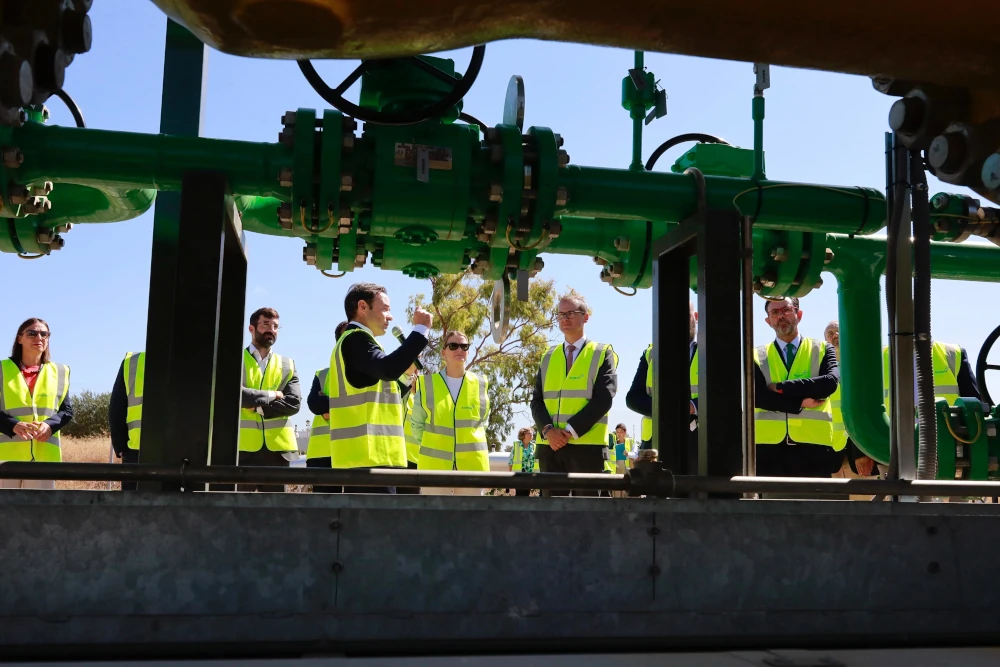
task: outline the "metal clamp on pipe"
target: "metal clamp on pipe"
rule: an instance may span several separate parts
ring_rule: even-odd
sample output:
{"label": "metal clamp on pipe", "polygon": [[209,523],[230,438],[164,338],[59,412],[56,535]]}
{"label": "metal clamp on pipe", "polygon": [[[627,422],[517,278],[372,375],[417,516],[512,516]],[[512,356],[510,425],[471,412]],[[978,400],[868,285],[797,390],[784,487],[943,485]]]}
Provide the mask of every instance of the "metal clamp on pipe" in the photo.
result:
{"label": "metal clamp on pipe", "polygon": [[674,495],[675,482],[672,472],[666,468],[664,463],[659,461],[637,461],[636,465],[625,473],[624,477],[628,481],[630,497],[645,496],[653,496],[661,498],[667,498]]}

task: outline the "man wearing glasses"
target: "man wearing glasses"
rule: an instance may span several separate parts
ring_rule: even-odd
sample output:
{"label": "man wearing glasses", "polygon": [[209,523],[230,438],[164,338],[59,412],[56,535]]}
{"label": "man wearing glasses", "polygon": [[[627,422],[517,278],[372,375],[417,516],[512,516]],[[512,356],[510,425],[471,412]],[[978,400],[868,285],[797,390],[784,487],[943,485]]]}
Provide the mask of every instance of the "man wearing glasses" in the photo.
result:
{"label": "man wearing glasses", "polygon": [[[271,308],[260,308],[251,315],[250,322],[251,343],[244,351],[244,360],[239,437],[239,466],[287,467],[298,455],[295,433],[289,418],[298,413],[302,401],[300,387],[293,360],[274,353],[272,347],[276,341],[280,326],[278,312]],[[284,485],[240,484],[238,491],[284,492]]]}
{"label": "man wearing glasses", "polygon": [[755,408],[756,471],[758,476],[827,477],[840,469],[842,454],[835,450],[831,396],[839,385],[839,372],[835,350],[826,342],[802,337],[797,330],[803,316],[797,297],[765,301],[766,322],[775,331],[776,340],[755,349]]}
{"label": "man wearing glasses", "polygon": [[[617,356],[610,345],[588,340],[584,333],[584,325],[589,321],[590,309],[582,296],[571,292],[559,301],[557,314],[559,326],[565,338],[564,343],[550,348],[543,358],[537,375],[531,406],[532,415],[540,437],[536,454],[541,472],[587,473],[602,473],[607,452],[608,434],[608,414],[617,390]],[[566,491],[544,491],[545,496],[568,495]],[[573,495],[599,495],[595,492],[573,491]]]}

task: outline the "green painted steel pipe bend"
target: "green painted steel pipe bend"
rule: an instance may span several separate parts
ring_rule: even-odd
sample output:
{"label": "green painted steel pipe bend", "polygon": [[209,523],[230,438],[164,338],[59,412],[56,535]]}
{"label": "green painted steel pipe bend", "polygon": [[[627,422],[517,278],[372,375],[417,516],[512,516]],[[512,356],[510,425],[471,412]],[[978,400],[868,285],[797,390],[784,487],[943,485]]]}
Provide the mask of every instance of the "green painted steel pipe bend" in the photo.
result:
{"label": "green painted steel pipe bend", "polygon": [[[827,244],[834,252],[834,258],[826,268],[838,279],[838,307],[840,326],[842,406],[846,428],[852,439],[865,454],[884,465],[889,461],[890,425],[883,406],[882,349],[887,343],[881,332],[881,311],[882,307],[880,279],[885,269],[886,244],[884,239],[855,238],[830,233],[827,237]],[[1000,249],[993,246],[931,243],[932,277],[936,279],[965,280],[1000,282]]]}

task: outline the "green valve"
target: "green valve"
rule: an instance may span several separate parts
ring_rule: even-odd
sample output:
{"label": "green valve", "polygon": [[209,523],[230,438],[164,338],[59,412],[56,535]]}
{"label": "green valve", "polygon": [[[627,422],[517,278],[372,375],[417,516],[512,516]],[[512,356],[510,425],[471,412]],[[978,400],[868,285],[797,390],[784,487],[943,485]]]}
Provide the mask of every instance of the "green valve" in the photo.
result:
{"label": "green valve", "polygon": [[419,247],[436,241],[438,237],[434,231],[423,227],[416,226],[414,227],[408,227],[398,231],[393,235],[396,239],[407,245]]}

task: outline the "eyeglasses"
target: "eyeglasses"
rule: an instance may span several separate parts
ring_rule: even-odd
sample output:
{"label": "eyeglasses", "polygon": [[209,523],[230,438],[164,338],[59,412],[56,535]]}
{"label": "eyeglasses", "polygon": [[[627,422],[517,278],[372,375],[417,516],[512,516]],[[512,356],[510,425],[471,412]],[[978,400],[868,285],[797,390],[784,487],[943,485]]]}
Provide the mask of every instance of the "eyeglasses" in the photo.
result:
{"label": "eyeglasses", "polygon": [[452,342],[446,344],[447,349],[451,351],[456,351],[460,349],[463,351],[467,351],[471,348],[469,343],[456,343]]}
{"label": "eyeglasses", "polygon": [[557,318],[561,320],[567,320],[573,318],[574,316],[586,314],[585,311],[579,310],[574,310],[572,311],[561,311],[557,313]]}
{"label": "eyeglasses", "polygon": [[30,338],[34,338],[39,337],[44,340],[50,337],[50,332],[46,331],[42,331],[31,329],[29,329],[22,332]]}
{"label": "eyeglasses", "polygon": [[280,325],[276,322],[270,323],[258,323],[257,327],[258,329],[278,331],[280,329]]}
{"label": "eyeglasses", "polygon": [[783,315],[792,315],[796,313],[796,309],[792,307],[785,307],[781,308],[775,308],[769,309],[768,314],[770,315],[774,315],[778,314]]}

